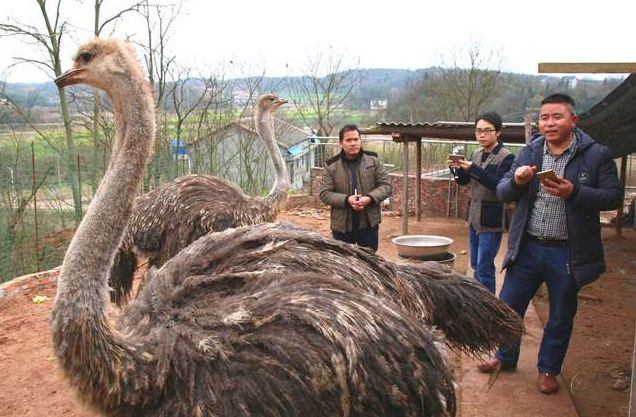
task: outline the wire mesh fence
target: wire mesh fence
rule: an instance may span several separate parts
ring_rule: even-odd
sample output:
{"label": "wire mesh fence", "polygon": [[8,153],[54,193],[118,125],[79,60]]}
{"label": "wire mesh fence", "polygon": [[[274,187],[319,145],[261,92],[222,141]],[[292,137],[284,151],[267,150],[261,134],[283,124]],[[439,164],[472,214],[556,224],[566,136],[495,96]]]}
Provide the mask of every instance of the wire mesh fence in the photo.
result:
{"label": "wire mesh fence", "polygon": [[[0,158],[0,283],[21,275],[52,268],[61,264],[67,246],[83,212],[88,207],[107,166],[108,158],[89,149],[79,149],[78,156],[71,161],[61,156],[38,154],[36,146],[17,149],[14,153],[3,151]],[[265,195],[272,186],[274,177],[271,164],[261,149],[245,149],[223,154],[224,163],[212,162],[193,152],[186,158],[174,158],[168,153],[157,152],[147,168],[140,194],[184,174],[208,174],[224,178],[238,185],[249,195]],[[337,137],[310,137],[300,151],[286,156],[286,165],[292,184],[292,193],[302,193],[309,187],[311,167],[319,166],[340,151]],[[471,142],[456,142],[424,140],[421,164],[424,175],[448,178],[449,174],[446,164],[447,157],[455,146],[463,146],[465,155],[470,155],[477,145]],[[376,152],[391,172],[402,172],[403,146],[390,138],[364,137],[364,148]],[[627,197],[633,196],[636,189],[636,157],[632,155],[627,159],[626,172]],[[413,174],[415,166],[415,151],[409,153],[409,171]],[[72,192],[74,178],[77,183],[77,193]],[[513,152],[518,152],[519,146],[510,146]]]}

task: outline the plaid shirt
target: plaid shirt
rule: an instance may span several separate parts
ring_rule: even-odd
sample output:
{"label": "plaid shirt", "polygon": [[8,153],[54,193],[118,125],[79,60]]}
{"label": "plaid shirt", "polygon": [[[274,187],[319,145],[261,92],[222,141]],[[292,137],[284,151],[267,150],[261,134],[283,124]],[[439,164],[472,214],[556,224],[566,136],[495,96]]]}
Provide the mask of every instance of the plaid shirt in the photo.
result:
{"label": "plaid shirt", "polygon": [[[527,230],[529,234],[543,238],[558,240],[568,240],[568,235],[566,221],[565,199],[548,194],[540,186],[531,215]],[[542,170],[547,170],[552,169],[559,178],[563,177],[565,166],[575,152],[578,140],[575,134],[569,147],[563,151],[561,155],[555,155],[549,151],[547,140],[543,149],[543,155]]]}

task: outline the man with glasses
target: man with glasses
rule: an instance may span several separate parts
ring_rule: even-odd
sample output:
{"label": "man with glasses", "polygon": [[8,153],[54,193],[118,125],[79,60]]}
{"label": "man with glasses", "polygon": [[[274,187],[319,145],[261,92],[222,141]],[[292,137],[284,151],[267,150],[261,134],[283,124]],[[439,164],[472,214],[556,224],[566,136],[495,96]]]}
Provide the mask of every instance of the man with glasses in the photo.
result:
{"label": "man with glasses", "polygon": [[[559,387],[556,377],[560,372],[567,351],[577,307],[577,293],[581,287],[596,280],[605,269],[599,217],[600,211],[616,209],[623,202],[623,192],[611,152],[576,127],[578,120],[573,99],[565,94],[554,94],[542,100],[538,124],[541,135],[521,150],[511,169],[498,184],[497,195],[505,202],[517,202],[511,224],[507,253],[502,266],[507,269],[500,297],[523,318],[529,303],[542,283],[546,283],[549,300],[549,317],[545,327],[538,356],[538,388],[541,393],[550,394],[557,392]],[[518,361],[520,342],[512,346],[503,346],[493,358],[479,365],[481,372],[491,373],[500,370],[515,370]],[[552,171],[552,179],[537,176],[537,171]]]}
{"label": "man with glasses", "polygon": [[496,285],[495,275],[496,271],[494,260],[499,250],[503,231],[506,224],[506,211],[503,203],[497,200],[496,187],[499,181],[510,168],[515,156],[499,141],[502,125],[501,117],[495,112],[488,112],[477,116],[475,134],[477,140],[481,146],[473,153],[470,160],[453,158],[448,161],[449,168],[454,171],[456,183],[470,186],[470,199],[467,219],[469,226],[470,260],[475,279],[482,283],[490,292],[495,293]]}

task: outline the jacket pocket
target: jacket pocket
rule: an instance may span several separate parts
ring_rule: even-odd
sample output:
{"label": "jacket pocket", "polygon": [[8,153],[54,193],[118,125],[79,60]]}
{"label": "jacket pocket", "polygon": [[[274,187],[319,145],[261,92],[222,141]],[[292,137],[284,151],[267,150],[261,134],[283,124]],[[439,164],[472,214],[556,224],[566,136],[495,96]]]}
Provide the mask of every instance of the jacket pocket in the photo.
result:
{"label": "jacket pocket", "polygon": [[482,227],[494,228],[498,228],[502,227],[503,211],[503,204],[499,202],[487,201],[481,201],[481,208],[480,223]]}

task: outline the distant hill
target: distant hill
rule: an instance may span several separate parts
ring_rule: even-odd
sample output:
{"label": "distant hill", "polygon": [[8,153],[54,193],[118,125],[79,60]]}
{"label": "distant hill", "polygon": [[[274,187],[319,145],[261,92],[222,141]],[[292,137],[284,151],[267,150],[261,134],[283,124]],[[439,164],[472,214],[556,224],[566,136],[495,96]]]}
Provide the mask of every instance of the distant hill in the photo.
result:
{"label": "distant hill", "polygon": [[[621,79],[591,80],[577,80],[570,76],[563,77],[507,73],[501,73],[501,90],[488,107],[500,111],[502,115],[510,115],[514,119],[519,119],[528,107],[536,104],[537,99],[550,92],[563,91],[572,94],[576,101],[578,110],[583,111],[599,101],[610,91],[620,83]],[[432,67],[418,70],[376,68],[351,70],[356,78],[360,78],[361,82],[359,86],[351,95],[346,103],[347,107],[354,110],[368,110],[370,101],[374,99],[388,99],[393,112],[389,111],[388,117],[403,118],[406,111],[402,108],[395,112],[398,106],[409,106],[401,97],[414,88],[422,78],[439,72],[440,68]],[[57,107],[59,103],[58,93],[53,81],[44,83],[6,83],[4,93],[9,97],[27,108],[40,107]],[[264,77],[261,82],[261,91],[273,92],[287,98],[292,98],[287,86],[287,77]],[[256,78],[237,78],[228,81],[233,91],[244,90],[255,84]],[[303,77],[290,77],[297,80]]]}

